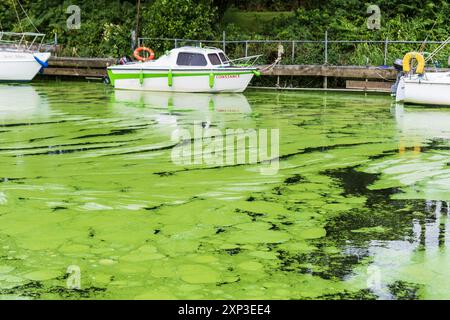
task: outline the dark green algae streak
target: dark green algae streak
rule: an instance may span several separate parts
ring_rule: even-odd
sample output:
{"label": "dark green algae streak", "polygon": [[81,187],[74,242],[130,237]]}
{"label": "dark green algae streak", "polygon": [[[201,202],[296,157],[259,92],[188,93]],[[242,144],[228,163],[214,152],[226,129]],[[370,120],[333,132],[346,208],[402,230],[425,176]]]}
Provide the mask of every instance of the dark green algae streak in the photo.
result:
{"label": "dark green algae streak", "polygon": [[[101,84],[61,82],[29,85],[0,85],[0,294],[3,298],[28,299],[318,299],[407,299],[450,298],[450,268],[448,204],[450,200],[449,127],[441,124],[450,116],[450,109],[403,108],[391,105],[390,97],[358,94],[286,93],[249,91],[244,95],[214,96],[119,92]],[[226,166],[176,165],[171,161],[171,133],[178,128],[190,129],[200,123],[224,131],[228,128],[280,128],[280,169],[277,175],[266,176],[259,173],[260,164]],[[67,268],[72,265],[80,266],[81,290],[67,290]],[[421,125],[417,119],[428,119],[428,127]]]}

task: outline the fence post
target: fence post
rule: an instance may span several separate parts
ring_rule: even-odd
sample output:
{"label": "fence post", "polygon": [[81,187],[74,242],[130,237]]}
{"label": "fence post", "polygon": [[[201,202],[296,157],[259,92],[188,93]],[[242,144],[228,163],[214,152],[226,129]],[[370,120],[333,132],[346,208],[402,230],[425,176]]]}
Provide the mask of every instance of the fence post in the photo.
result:
{"label": "fence post", "polygon": [[55,56],[58,55],[58,36],[56,32],[54,34],[54,44],[53,49],[54,47],[54,52]]}
{"label": "fence post", "polygon": [[249,56],[248,55],[248,41],[245,41],[245,57]]}
{"label": "fence post", "polygon": [[387,63],[388,49],[388,45],[389,41],[387,37],[385,41],[384,56],[384,64],[386,67]]}
{"label": "fence post", "polygon": [[292,60],[292,64],[294,64],[295,58],[295,41],[292,41],[292,58],[291,56]]}
{"label": "fence post", "polygon": [[226,53],[226,33],[227,32],[223,31],[223,52]]}
{"label": "fence post", "polygon": [[[326,30],[325,33],[325,65],[329,64],[328,63],[328,30]],[[323,85],[323,87],[325,90],[328,89],[328,78],[326,75],[323,80],[324,80]]]}
{"label": "fence post", "polygon": [[178,46],[178,39],[174,39],[174,48],[177,48]]}

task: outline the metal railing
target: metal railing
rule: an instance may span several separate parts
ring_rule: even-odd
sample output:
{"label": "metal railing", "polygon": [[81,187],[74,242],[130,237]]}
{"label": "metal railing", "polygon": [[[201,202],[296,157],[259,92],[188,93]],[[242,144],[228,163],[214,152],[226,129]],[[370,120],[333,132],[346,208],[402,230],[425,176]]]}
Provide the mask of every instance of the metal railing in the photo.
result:
{"label": "metal railing", "polygon": [[[352,54],[358,49],[357,46],[365,45],[367,47],[366,51],[368,56],[372,53],[373,56],[376,55],[375,59],[368,59],[357,63],[366,65],[376,62],[385,65],[402,56],[397,56],[400,51],[403,55],[408,51],[418,50],[420,46],[437,46],[443,44],[445,41],[427,41],[391,40],[387,39],[383,40],[330,40],[326,32],[323,40],[260,40],[256,39],[238,40],[228,40],[223,34],[223,39],[219,40],[205,40],[191,39],[169,38],[138,38],[138,44],[139,46],[152,44],[158,46],[157,42],[163,42],[170,45],[164,45],[166,51],[168,47],[174,48],[186,45],[197,45],[195,46],[210,45],[219,47],[230,56],[237,52],[244,56],[262,53],[255,50],[264,46],[269,46],[271,52],[276,51],[276,47],[281,43],[285,48],[285,53],[282,64],[291,64],[355,64]],[[302,63],[301,55],[298,51],[306,48],[310,51],[315,51],[314,57],[316,61],[305,61],[308,63]],[[389,50],[396,46],[402,46],[402,49],[395,52],[396,55]],[[348,63],[341,63],[345,61],[345,55],[350,58]],[[338,52],[339,46],[346,53]],[[369,48],[377,48],[372,52]],[[339,55],[342,55],[342,59],[338,59]],[[237,51],[236,47],[241,47]],[[317,61],[320,56],[321,61]]]}
{"label": "metal railing", "polygon": [[6,32],[0,31],[0,48],[12,50],[31,51],[39,51],[44,44],[45,34],[25,32],[23,33],[10,32]]}

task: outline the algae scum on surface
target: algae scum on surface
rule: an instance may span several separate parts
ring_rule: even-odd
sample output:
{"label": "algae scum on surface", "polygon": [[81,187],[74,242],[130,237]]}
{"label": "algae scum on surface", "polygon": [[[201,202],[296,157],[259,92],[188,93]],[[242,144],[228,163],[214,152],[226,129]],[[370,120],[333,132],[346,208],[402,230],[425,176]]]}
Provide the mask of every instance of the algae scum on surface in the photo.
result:
{"label": "algae scum on surface", "polygon": [[[390,97],[341,94],[248,92],[244,95],[202,95],[128,92],[114,91],[100,84],[64,82],[0,87],[0,296],[4,298],[29,299],[312,299],[403,299],[450,298],[450,251],[449,190],[450,182],[448,109],[427,109],[392,106]],[[192,131],[195,126],[216,129],[225,134],[226,129],[279,129],[280,155],[278,172],[273,175],[260,174],[261,163],[217,166],[203,163],[175,164],[171,157],[174,147],[173,132],[182,129]]]}

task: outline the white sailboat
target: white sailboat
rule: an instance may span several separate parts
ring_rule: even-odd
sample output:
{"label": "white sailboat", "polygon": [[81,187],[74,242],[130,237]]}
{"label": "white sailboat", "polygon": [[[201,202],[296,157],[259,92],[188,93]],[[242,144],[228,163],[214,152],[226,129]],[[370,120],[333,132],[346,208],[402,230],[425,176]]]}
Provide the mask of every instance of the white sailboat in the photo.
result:
{"label": "white sailboat", "polygon": [[[399,67],[402,75],[397,81],[395,94],[397,102],[409,104],[418,104],[431,105],[450,106],[450,72],[427,72],[425,68],[427,62],[433,59],[446,45],[450,43],[450,37],[445,41],[433,52],[425,59],[423,53],[411,52],[406,55],[403,60],[403,65]],[[411,65],[414,59],[418,64],[416,68],[412,68]]]}
{"label": "white sailboat", "polygon": [[[19,81],[31,81],[41,69],[48,66],[47,62],[51,55],[49,52],[41,52],[42,47],[45,35],[40,33],[26,13],[21,3],[18,0],[17,2],[28,20],[30,25],[36,30],[36,33],[32,32],[4,32],[0,23],[0,81],[14,82]],[[12,7],[15,11],[21,29],[23,29],[21,23],[16,7],[15,0],[12,0]]]}
{"label": "white sailboat", "polygon": [[434,73],[428,73],[421,75],[416,74],[402,77],[399,82],[397,90],[396,99],[397,102],[401,102],[409,104],[417,104],[450,106],[450,72],[438,72]]}
{"label": "white sailboat", "polygon": [[[36,45],[36,41],[40,38],[43,39],[45,35],[36,33],[22,33],[0,32],[0,81],[31,81],[42,68],[47,66],[47,62],[51,54],[47,52],[40,52],[34,48],[39,47],[40,43]],[[24,39],[28,38],[33,38],[30,43]]]}

